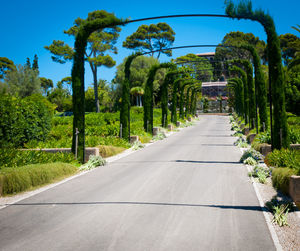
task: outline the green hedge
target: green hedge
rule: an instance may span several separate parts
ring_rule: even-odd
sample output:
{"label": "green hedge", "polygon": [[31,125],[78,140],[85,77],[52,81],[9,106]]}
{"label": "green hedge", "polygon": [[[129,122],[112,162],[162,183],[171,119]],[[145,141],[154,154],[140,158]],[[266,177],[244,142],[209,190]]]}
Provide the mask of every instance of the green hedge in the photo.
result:
{"label": "green hedge", "polygon": [[297,171],[295,169],[287,168],[274,168],[272,171],[272,182],[274,187],[279,190],[286,194],[288,194],[289,190],[289,180],[290,176],[295,175],[297,175]]}
{"label": "green hedge", "polygon": [[5,168],[0,171],[0,195],[6,195],[24,191],[34,187],[46,184],[63,178],[70,175],[74,174],[79,170],[76,166],[66,163],[55,162],[57,163],[27,165],[26,166],[15,168]]}
{"label": "green hedge", "polygon": [[265,162],[268,166],[279,167],[285,167],[294,169],[297,174],[300,175],[300,151],[294,150],[284,149],[280,149],[282,150],[275,150],[271,153],[268,154],[265,158]]}
{"label": "green hedge", "polygon": [[47,105],[47,101],[41,96],[29,97],[22,99],[17,98],[7,95],[0,95],[0,147],[5,147],[10,146],[17,147],[21,147],[27,142],[31,140],[41,141],[46,139],[51,127],[51,121],[52,113],[51,109]]}
{"label": "green hedge", "polygon": [[0,148],[0,170],[4,168],[11,167],[17,167],[32,164],[38,164],[55,162],[76,163],[76,161],[73,154],[71,153],[62,153],[60,152],[56,153],[52,153],[41,151],[36,150],[32,151],[25,151],[13,149],[8,149]]}

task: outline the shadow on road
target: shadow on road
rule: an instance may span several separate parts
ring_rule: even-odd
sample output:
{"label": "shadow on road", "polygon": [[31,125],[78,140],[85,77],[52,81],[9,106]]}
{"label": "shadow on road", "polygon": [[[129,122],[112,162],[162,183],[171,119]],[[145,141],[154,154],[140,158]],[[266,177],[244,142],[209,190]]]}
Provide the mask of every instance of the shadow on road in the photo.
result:
{"label": "shadow on road", "polygon": [[202,163],[206,164],[210,163],[219,164],[243,164],[239,162],[222,161],[202,161],[186,160],[176,160],[172,162],[177,162],[192,163],[197,163],[201,164]]}
{"label": "shadow on road", "polygon": [[7,206],[62,206],[83,205],[135,205],[156,206],[165,206],[186,207],[205,207],[209,208],[228,209],[238,210],[257,211],[264,211],[268,210],[264,207],[256,206],[248,206],[220,205],[212,205],[198,204],[174,203],[152,202],[127,202],[129,201],[113,202],[115,201],[110,202],[105,201],[103,202],[54,202],[32,203],[24,203],[6,204],[3,205]]}

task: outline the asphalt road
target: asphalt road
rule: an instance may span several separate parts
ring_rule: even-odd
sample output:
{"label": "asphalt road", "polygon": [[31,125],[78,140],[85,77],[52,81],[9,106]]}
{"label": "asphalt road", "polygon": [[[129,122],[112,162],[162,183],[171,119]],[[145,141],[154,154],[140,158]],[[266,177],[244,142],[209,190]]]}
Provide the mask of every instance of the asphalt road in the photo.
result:
{"label": "asphalt road", "polygon": [[24,200],[0,210],[0,250],[118,250],[122,251],[169,250],[276,250],[253,188],[247,176],[247,170],[238,161],[241,155],[240,150],[233,146],[234,139],[231,135],[228,116],[202,116],[196,126],[187,128],[163,140],[119,160]]}

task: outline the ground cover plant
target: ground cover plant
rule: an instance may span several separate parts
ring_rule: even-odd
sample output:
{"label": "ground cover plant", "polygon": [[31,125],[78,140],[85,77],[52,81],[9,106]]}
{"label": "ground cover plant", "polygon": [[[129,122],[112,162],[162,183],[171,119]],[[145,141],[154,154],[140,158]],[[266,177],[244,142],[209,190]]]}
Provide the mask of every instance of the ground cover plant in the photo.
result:
{"label": "ground cover plant", "polygon": [[79,171],[77,166],[68,163],[56,162],[55,163],[39,164],[26,165],[20,167],[0,168],[0,196],[5,195],[11,194],[24,191],[38,186],[57,181],[66,177],[74,174]]}

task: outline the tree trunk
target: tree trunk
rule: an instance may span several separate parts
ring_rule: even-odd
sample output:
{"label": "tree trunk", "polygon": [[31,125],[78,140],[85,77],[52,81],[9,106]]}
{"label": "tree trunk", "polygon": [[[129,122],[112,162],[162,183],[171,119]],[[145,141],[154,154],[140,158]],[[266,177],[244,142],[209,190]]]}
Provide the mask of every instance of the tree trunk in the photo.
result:
{"label": "tree trunk", "polygon": [[100,111],[100,107],[98,95],[98,91],[97,76],[97,67],[91,63],[90,62],[90,66],[93,74],[93,81],[94,89],[95,101],[96,113],[99,113]]}

